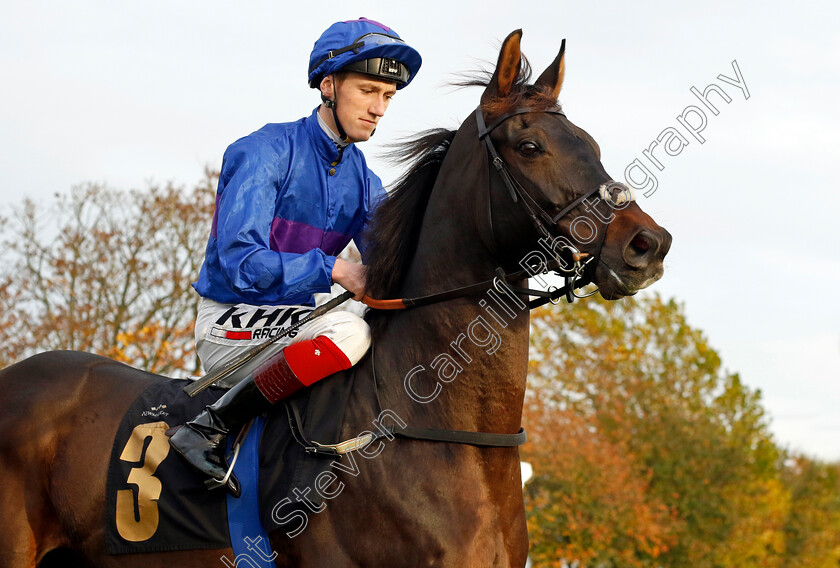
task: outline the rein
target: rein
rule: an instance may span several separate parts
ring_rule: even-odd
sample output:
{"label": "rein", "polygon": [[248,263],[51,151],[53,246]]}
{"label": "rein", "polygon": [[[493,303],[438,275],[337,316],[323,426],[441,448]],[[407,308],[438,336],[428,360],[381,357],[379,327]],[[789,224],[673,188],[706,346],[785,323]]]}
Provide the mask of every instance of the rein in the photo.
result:
{"label": "rein", "polygon": [[[507,293],[500,284],[504,281],[508,292],[539,297],[527,303],[530,310],[565,296],[570,304],[576,297],[586,297],[595,293],[580,296],[574,291],[591,282],[583,273],[585,267],[596,258],[600,259],[600,252],[605,240],[607,222],[603,222],[604,230],[596,257],[581,252],[569,244],[562,244],[559,254],[545,265],[544,274],[551,270],[566,277],[565,287],[553,292],[517,287],[509,284],[534,275],[526,269],[506,275],[500,267],[494,279],[438,293],[419,297],[388,300],[377,300],[365,296],[361,301],[373,309],[384,310],[405,310],[463,297],[493,289],[502,294]],[[514,177],[491,141],[488,134],[512,116],[534,112],[529,108],[519,108],[499,118],[487,127],[479,105],[475,114],[478,127],[478,136],[488,153],[492,164],[507,188],[514,203],[521,202],[539,235],[551,241],[555,236],[546,226],[553,227],[586,199],[597,193],[607,202],[615,189],[629,191],[623,184],[611,181],[577,197],[554,216],[545,211]],[[375,433],[368,433],[364,440],[358,438],[327,448],[322,445],[309,443],[305,451],[313,453],[333,452],[337,446],[348,452],[366,446],[383,437],[396,437],[426,441],[455,443],[484,447],[516,447],[526,442],[526,433],[522,427],[516,434],[502,434],[456,430],[424,429],[396,425],[381,428]],[[376,375],[374,346],[371,346],[371,368],[377,404],[382,411]],[[564,253],[572,259],[572,269],[564,268],[568,265],[561,257]],[[566,117],[560,109],[542,111]],[[492,211],[488,207],[489,223],[492,233]]]}
{"label": "rein", "polygon": [[[554,302],[565,295],[570,304],[575,297],[587,297],[575,295],[574,290],[583,287],[588,284],[589,280],[583,277],[582,271],[588,261],[580,262],[589,256],[585,253],[573,252],[571,257],[575,267],[566,276],[567,281],[565,286],[551,292],[514,286],[510,285],[511,282],[516,282],[533,275],[532,271],[522,270],[507,274],[500,268],[496,270],[496,275],[493,279],[454,289],[421,297],[380,300],[364,296],[361,302],[373,309],[380,310],[406,310],[480,293],[493,289],[502,294],[507,293],[500,285],[500,281],[508,284],[507,288],[518,294],[525,294],[539,298],[528,302],[529,309],[534,309],[550,302]],[[553,270],[559,273],[562,264],[567,264],[559,259],[553,259],[546,266],[544,273]]]}
{"label": "rein", "polygon": [[[519,287],[510,284],[534,275],[531,271],[523,270],[507,274],[499,267],[493,279],[439,293],[413,298],[378,300],[364,296],[361,301],[373,309],[382,310],[406,310],[467,296],[493,289],[501,294],[512,293],[538,297],[527,302],[530,310],[565,296],[568,302],[593,295],[597,290],[582,296],[575,291],[592,282],[583,271],[592,260],[599,259],[609,221],[602,221],[604,229],[596,256],[581,252],[569,244],[562,244],[559,253],[544,266],[543,274],[551,270],[565,277],[565,286],[552,292]],[[484,447],[515,447],[526,443],[526,433],[522,428],[515,434],[502,434],[454,430],[416,428],[405,425],[381,426],[374,432],[335,444],[322,444],[306,438],[302,421],[295,403],[290,401],[285,404],[293,437],[308,453],[335,456],[361,449],[382,438],[400,438],[426,441],[456,443]],[[505,184],[514,203],[521,202],[539,235],[552,241],[556,236],[546,226],[553,227],[586,199],[597,193],[607,202],[614,201],[617,205],[634,199],[632,191],[619,182],[611,181],[577,197],[554,216],[545,211],[514,177],[490,140],[489,134],[509,118],[532,112],[543,112],[565,116],[561,110],[534,111],[529,108],[519,108],[497,119],[488,128],[479,105],[475,113],[478,126],[478,137],[485,147],[495,169]],[[375,367],[375,350],[371,345],[371,365],[374,390],[378,407],[382,410]],[[571,269],[566,268],[569,264],[560,257],[564,254],[568,255],[573,263]],[[339,302],[346,300],[350,293],[346,292]],[[492,212],[488,209],[492,230]]]}
{"label": "rein", "polygon": [[[486,149],[492,164],[504,183],[514,203],[521,202],[537,232],[544,238],[552,241],[558,236],[546,227],[552,227],[587,199],[598,193],[606,202],[613,201],[618,205],[635,199],[633,192],[622,183],[611,180],[577,197],[554,216],[545,211],[512,174],[490,139],[490,133],[511,117],[538,111],[566,117],[560,109],[535,111],[528,107],[518,108],[500,117],[487,127],[480,105],[475,112],[478,129],[478,137]],[[552,292],[509,286],[515,293],[539,297],[527,303],[531,310],[565,296],[569,304],[576,298],[585,298],[597,293],[597,289],[585,295],[578,295],[576,290],[592,282],[583,273],[587,265],[597,258],[600,262],[600,253],[606,237],[606,228],[610,222],[603,222],[603,232],[596,256],[581,252],[573,246],[564,243],[560,245],[561,253],[567,253],[572,259],[572,269],[566,269],[567,263],[558,255],[544,267],[543,274],[551,270],[565,277],[565,286]],[[495,288],[499,293],[504,293],[499,284],[500,279],[507,283],[518,281],[534,275],[526,269],[508,275],[498,268],[494,279],[434,294],[419,297],[381,300],[364,296],[361,301],[372,309],[381,310],[406,310],[476,294]],[[492,232],[492,212],[488,207],[489,224]]]}

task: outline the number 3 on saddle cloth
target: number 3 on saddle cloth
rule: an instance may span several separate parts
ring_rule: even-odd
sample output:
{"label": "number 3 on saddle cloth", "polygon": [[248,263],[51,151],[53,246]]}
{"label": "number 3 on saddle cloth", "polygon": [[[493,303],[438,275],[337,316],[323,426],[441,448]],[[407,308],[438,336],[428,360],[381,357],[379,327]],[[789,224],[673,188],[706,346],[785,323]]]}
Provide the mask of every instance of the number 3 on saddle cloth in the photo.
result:
{"label": "number 3 on saddle cloth", "polygon": [[[135,400],[120,424],[111,453],[106,490],[106,546],[109,554],[116,554],[223,548],[246,551],[246,536],[252,544],[262,535],[261,550],[270,552],[264,530],[279,528],[271,515],[273,507],[285,499],[296,503],[294,490],[302,491],[311,486],[317,476],[330,468],[331,456],[306,453],[291,435],[289,412],[279,403],[262,419],[255,421],[242,445],[235,472],[243,486],[243,495],[237,500],[222,490],[207,491],[205,478],[171,450],[165,432],[171,427],[184,423],[225,393],[224,389],[210,388],[192,399],[183,392],[184,380],[166,380],[151,385]],[[350,373],[323,380],[288,399],[297,409],[306,432],[312,439],[330,443],[337,442],[354,376]],[[319,506],[319,495],[313,494],[310,501]],[[242,469],[250,460],[253,474]],[[295,507],[284,507],[285,514]],[[258,447],[257,453],[247,454]]]}

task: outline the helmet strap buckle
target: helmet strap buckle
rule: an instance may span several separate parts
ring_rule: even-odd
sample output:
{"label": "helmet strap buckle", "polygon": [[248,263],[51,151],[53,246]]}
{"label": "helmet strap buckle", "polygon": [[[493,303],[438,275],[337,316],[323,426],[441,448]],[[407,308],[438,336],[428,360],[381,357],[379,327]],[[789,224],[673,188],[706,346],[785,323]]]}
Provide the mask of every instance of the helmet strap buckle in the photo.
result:
{"label": "helmet strap buckle", "polygon": [[327,98],[322,92],[321,94],[321,98],[326,108],[330,109],[334,109],[336,106],[336,101],[332,99]]}

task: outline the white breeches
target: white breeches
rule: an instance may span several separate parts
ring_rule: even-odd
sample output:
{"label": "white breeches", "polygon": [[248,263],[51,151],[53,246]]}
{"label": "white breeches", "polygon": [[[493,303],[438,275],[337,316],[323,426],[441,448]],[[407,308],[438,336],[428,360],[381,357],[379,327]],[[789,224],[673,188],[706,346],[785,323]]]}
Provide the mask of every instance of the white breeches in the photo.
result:
{"label": "white breeches", "polygon": [[[222,304],[206,298],[200,299],[195,330],[196,349],[205,371],[210,372],[229,359],[237,356],[275,336],[308,315],[314,309],[309,306],[257,306],[245,304]],[[276,342],[243,367],[216,384],[220,386],[230,387],[246,377],[254,368],[280,350],[293,343],[323,335],[331,339],[354,365],[364,356],[370,345],[370,331],[368,325],[359,315],[336,308],[304,325]]]}

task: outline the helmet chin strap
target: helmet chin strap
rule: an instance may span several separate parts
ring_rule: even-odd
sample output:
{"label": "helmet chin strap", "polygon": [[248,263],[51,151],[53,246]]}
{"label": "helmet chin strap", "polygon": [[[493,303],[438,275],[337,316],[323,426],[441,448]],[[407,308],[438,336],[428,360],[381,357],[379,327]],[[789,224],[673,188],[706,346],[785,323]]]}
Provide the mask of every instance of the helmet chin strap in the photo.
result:
{"label": "helmet chin strap", "polygon": [[339,137],[346,142],[351,142],[351,141],[341,124],[337,112],[337,91],[334,99],[329,99],[321,92],[321,98],[326,107],[332,110],[334,119],[338,132]]}
{"label": "helmet chin strap", "polygon": [[[321,91],[321,97],[322,101],[327,108],[331,109],[338,132],[339,137],[344,141],[351,144],[353,142],[347,134],[340,122],[337,112],[337,83],[334,76],[333,81],[333,87],[334,99],[327,98]],[[375,134],[376,128],[374,128],[369,137],[371,137]]]}

